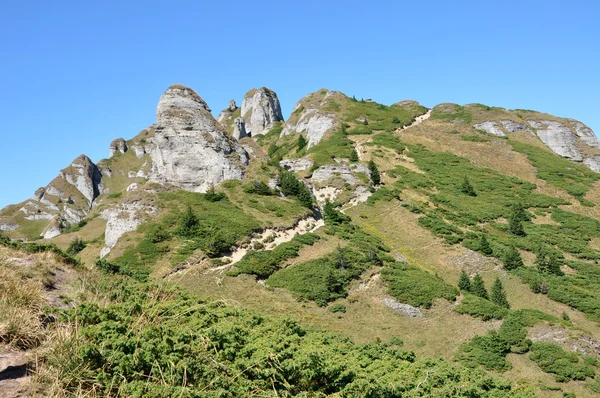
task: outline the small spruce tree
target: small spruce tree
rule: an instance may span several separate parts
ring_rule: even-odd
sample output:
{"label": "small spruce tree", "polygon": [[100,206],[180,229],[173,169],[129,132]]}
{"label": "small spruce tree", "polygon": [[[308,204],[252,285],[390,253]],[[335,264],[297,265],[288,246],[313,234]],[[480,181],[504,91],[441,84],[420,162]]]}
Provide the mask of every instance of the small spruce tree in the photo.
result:
{"label": "small spruce tree", "polygon": [[490,300],[495,303],[501,306],[507,308],[511,308],[507,300],[505,292],[503,287],[499,278],[496,279],[492,286],[490,294]]}
{"label": "small spruce tree", "polygon": [[525,236],[526,234],[521,223],[528,220],[528,217],[521,203],[518,202],[513,204],[509,217],[509,230],[512,235],[519,236]]}
{"label": "small spruce tree", "polygon": [[470,279],[468,275],[465,271],[462,271],[460,277],[459,276],[458,286],[461,291],[469,292],[471,289],[471,283]]}
{"label": "small spruce tree", "polygon": [[197,231],[199,224],[199,220],[195,213],[190,205],[188,205],[187,209],[181,216],[177,230],[177,234],[184,237],[190,238],[194,237]]}
{"label": "small spruce tree", "polygon": [[378,185],[381,183],[381,179],[379,171],[377,167],[377,166],[373,160],[369,160],[368,167],[371,173],[371,179],[374,185]]}
{"label": "small spruce tree", "polygon": [[473,197],[477,196],[477,194],[470,182],[468,178],[465,176],[462,184],[460,187],[460,191],[465,194],[469,196],[473,196]]}
{"label": "small spruce tree", "polygon": [[296,196],[298,200],[303,206],[308,208],[311,209],[313,204],[313,199],[312,194],[307,186],[301,182],[299,182],[298,193]]}
{"label": "small spruce tree", "polygon": [[299,135],[297,143],[297,151],[299,152],[306,147],[308,143],[306,139],[303,135]]}
{"label": "small spruce tree", "polygon": [[511,246],[506,253],[504,257],[504,268],[507,270],[513,270],[523,266],[523,261],[520,253],[516,247]]}
{"label": "small spruce tree", "polygon": [[493,254],[493,250],[490,246],[485,234],[482,234],[480,238],[480,250],[484,255],[488,256]]}
{"label": "small spruce tree", "polygon": [[561,264],[558,256],[554,253],[547,250],[540,246],[536,254],[536,258],[534,264],[540,272],[549,274],[553,274],[561,276],[564,274],[560,268]]}
{"label": "small spruce tree", "polygon": [[487,299],[488,299],[488,294],[483,280],[478,273],[473,278],[471,285],[471,293],[482,298]]}
{"label": "small spruce tree", "polygon": [[349,157],[349,161],[354,163],[359,161],[358,153],[357,153],[356,149],[353,149]]}

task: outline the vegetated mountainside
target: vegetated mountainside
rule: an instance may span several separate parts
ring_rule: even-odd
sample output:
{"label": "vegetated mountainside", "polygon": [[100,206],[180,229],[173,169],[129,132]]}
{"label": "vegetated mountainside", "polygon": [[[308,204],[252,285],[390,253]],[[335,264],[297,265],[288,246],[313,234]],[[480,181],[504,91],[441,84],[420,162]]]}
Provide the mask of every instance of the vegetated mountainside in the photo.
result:
{"label": "vegetated mountainside", "polygon": [[[249,90],[240,109],[233,100],[215,121],[202,97],[187,87],[174,84],[159,99],[156,123],[129,140],[116,139],[109,146],[110,157],[95,164],[83,155],[31,199],[0,211],[0,226],[5,236],[0,254],[0,270],[11,278],[31,281],[35,295],[19,298],[0,294],[0,305],[20,310],[0,317],[0,343],[33,377],[16,387],[49,395],[85,394],[139,396],[559,396],[600,394],[600,194],[597,162],[600,144],[591,130],[580,122],[531,111],[472,105],[441,104],[430,110],[411,100],[387,106],[322,88],[300,100],[284,123],[276,93],[266,88]],[[0,377],[0,391],[17,388]],[[44,269],[31,272],[33,262]]]}

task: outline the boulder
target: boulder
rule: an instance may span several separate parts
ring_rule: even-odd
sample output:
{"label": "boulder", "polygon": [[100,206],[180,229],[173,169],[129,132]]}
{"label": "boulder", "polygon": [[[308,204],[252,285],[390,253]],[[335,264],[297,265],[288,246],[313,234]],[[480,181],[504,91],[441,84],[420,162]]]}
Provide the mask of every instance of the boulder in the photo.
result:
{"label": "boulder", "polygon": [[241,108],[241,116],[245,122],[246,129],[251,136],[255,136],[265,134],[273,127],[275,123],[284,120],[282,114],[279,100],[275,92],[263,86],[262,88],[249,90],[244,97]]}
{"label": "boulder", "polygon": [[314,162],[312,160],[305,158],[301,158],[297,159],[288,159],[280,161],[280,166],[287,170],[295,172],[303,171],[309,169],[313,166]]}
{"label": "boulder", "polygon": [[196,92],[186,86],[172,85],[161,97],[158,104],[156,114],[157,119],[154,128],[155,133],[151,144],[145,148],[152,158],[152,167],[148,176],[151,181],[159,183],[170,183],[190,191],[205,192],[210,187],[216,185],[225,180],[242,178],[248,161],[248,155],[235,139],[225,132],[211,114],[208,105]]}

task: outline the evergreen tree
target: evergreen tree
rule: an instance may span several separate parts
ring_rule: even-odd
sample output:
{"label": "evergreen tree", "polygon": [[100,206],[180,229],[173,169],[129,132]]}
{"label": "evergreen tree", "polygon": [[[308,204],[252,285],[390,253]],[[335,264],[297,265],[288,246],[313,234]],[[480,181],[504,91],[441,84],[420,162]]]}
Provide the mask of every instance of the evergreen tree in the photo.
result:
{"label": "evergreen tree", "polygon": [[526,234],[521,223],[528,220],[528,217],[522,205],[518,202],[513,204],[509,218],[509,229],[510,233],[516,236],[525,236]]}
{"label": "evergreen tree", "polygon": [[353,149],[350,155],[349,160],[349,161],[354,163],[359,161],[358,153],[357,153],[356,149]]}
{"label": "evergreen tree", "polygon": [[460,191],[465,194],[473,197],[477,196],[477,194],[470,182],[468,178],[465,176],[462,184],[460,188]]}
{"label": "evergreen tree", "polygon": [[495,303],[501,306],[507,308],[511,308],[507,300],[503,287],[499,278],[497,278],[492,286],[490,294],[490,300]]}
{"label": "evergreen tree", "polygon": [[312,194],[309,189],[304,183],[300,182],[299,181],[300,186],[298,188],[298,192],[296,196],[298,200],[303,206],[308,208],[311,209],[313,204],[313,198]]}
{"label": "evergreen tree", "polygon": [[471,293],[482,298],[487,299],[488,299],[488,294],[483,281],[483,280],[478,273],[473,278],[471,286]]}
{"label": "evergreen tree", "polygon": [[299,152],[303,149],[305,148],[308,143],[306,139],[303,135],[299,135],[297,145],[297,151]]}
{"label": "evergreen tree", "polygon": [[337,210],[335,204],[328,200],[327,199],[323,209],[323,214],[326,224],[338,225],[350,220],[350,218]]}
{"label": "evergreen tree", "polygon": [[520,253],[515,246],[511,246],[506,253],[504,259],[504,268],[507,270],[513,270],[523,266],[523,261]]}
{"label": "evergreen tree", "polygon": [[184,237],[190,238],[194,237],[197,231],[199,224],[199,220],[195,213],[190,205],[188,205],[187,209],[181,216],[177,230],[177,234]]}
{"label": "evergreen tree", "polygon": [[493,254],[493,250],[490,246],[485,234],[482,234],[480,238],[480,250],[484,255],[488,256]]}
{"label": "evergreen tree", "polygon": [[468,275],[465,271],[462,271],[460,277],[459,276],[458,286],[461,291],[467,292],[471,291],[471,283],[470,279]]}
{"label": "evergreen tree", "polygon": [[381,182],[380,174],[378,169],[374,161],[370,160],[368,164],[368,167],[371,173],[371,179],[374,185],[379,185]]}
{"label": "evergreen tree", "polygon": [[300,186],[301,182],[297,178],[294,173],[283,169],[281,169],[280,174],[280,188],[282,193],[286,196],[293,196],[297,195],[300,191],[301,187]]}
{"label": "evergreen tree", "polygon": [[541,245],[536,254],[536,258],[534,263],[540,272],[544,273],[553,274],[561,276],[564,275],[560,268],[561,264],[558,257],[555,253],[545,250]]}

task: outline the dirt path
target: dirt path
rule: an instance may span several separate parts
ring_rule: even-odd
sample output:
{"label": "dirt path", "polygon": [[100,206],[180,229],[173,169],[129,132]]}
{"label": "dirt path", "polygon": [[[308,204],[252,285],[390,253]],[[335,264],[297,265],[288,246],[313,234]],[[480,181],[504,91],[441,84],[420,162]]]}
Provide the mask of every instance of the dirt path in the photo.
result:
{"label": "dirt path", "polygon": [[400,129],[395,130],[399,131],[414,127],[420,124],[424,121],[430,118],[432,111],[431,109],[424,114],[417,117],[416,118],[414,122],[407,126],[404,126]]}

